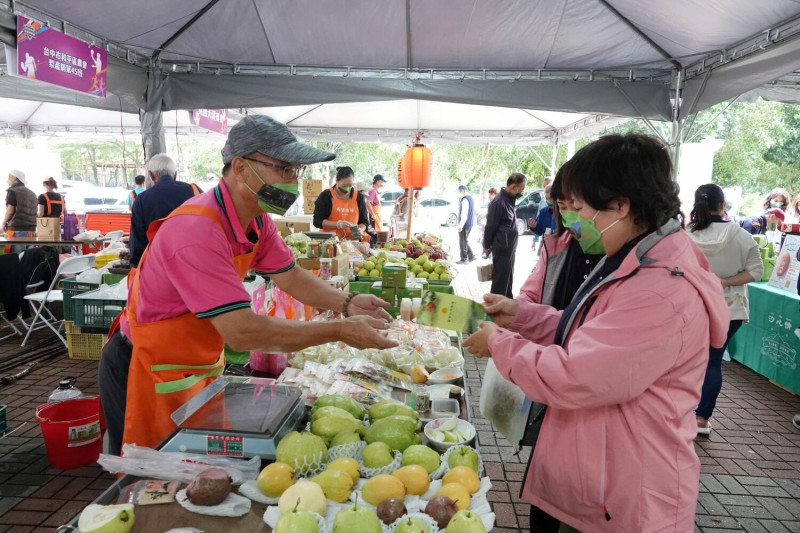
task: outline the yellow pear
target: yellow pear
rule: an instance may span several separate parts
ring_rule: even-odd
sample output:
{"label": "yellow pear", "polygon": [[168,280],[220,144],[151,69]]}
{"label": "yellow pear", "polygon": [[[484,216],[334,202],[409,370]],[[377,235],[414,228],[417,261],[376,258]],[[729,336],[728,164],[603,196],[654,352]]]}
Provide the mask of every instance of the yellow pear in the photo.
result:
{"label": "yellow pear", "polygon": [[345,502],[351,494],[354,483],[351,477],[348,473],[341,470],[332,469],[325,471],[311,479],[321,487],[327,499],[340,503]]}
{"label": "yellow pear", "polygon": [[353,480],[353,483],[357,483],[360,477],[360,465],[355,459],[348,457],[341,457],[331,462],[327,467],[328,470],[333,469],[343,471],[350,475]]}
{"label": "yellow pear", "polygon": [[476,472],[467,466],[458,466],[449,470],[443,477],[443,484],[445,484],[453,482],[462,484],[467,489],[472,496],[480,487],[480,479]]}
{"label": "yellow pear", "polygon": [[257,478],[257,485],[261,492],[268,496],[273,498],[281,496],[285,490],[294,484],[294,473],[288,464],[280,462],[274,462],[265,467],[259,474]]}
{"label": "yellow pear", "polygon": [[451,482],[453,483],[446,483],[435,493],[434,497],[439,496],[447,496],[456,503],[457,507],[461,510],[469,508],[471,498],[469,492],[466,487],[465,487],[459,483]]}
{"label": "yellow pear", "polygon": [[414,495],[422,495],[427,491],[430,485],[431,481],[427,471],[423,466],[415,464],[404,466],[391,474],[401,480],[405,487],[407,494]]}
{"label": "yellow pear", "polygon": [[406,490],[402,481],[396,477],[386,474],[381,474],[368,479],[362,488],[362,496],[365,501],[371,505],[376,506],[385,499],[392,498],[402,500],[405,496]]}

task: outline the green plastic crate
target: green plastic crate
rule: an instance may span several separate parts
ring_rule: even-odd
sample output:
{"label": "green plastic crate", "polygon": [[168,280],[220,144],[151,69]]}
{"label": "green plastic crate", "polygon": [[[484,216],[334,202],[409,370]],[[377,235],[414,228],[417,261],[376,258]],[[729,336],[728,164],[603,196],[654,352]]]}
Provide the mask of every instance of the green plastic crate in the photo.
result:
{"label": "green plastic crate", "polygon": [[80,294],[98,289],[100,285],[93,283],[79,282],[72,279],[65,279],[61,281],[61,287],[63,298],[63,306],[64,320],[69,321],[74,321],[75,317],[75,308],[72,300],[74,296]]}
{"label": "green plastic crate", "polygon": [[107,331],[115,319],[126,305],[126,300],[104,299],[97,299],[91,298],[93,291],[82,294],[78,298],[73,298],[74,312],[74,325],[81,328],[90,328],[94,331]]}

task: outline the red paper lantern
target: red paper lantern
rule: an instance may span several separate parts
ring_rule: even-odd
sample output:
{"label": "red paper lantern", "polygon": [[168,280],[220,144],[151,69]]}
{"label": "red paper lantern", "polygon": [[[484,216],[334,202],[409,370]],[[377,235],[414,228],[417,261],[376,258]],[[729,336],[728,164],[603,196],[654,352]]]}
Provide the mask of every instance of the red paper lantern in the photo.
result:
{"label": "red paper lantern", "polygon": [[430,184],[432,161],[432,157],[430,149],[420,144],[416,144],[407,150],[404,157],[403,170],[407,187],[414,188],[423,188]]}
{"label": "red paper lantern", "polygon": [[408,185],[405,180],[404,163],[404,158],[400,158],[398,162],[397,169],[397,175],[398,185],[403,189],[407,189]]}

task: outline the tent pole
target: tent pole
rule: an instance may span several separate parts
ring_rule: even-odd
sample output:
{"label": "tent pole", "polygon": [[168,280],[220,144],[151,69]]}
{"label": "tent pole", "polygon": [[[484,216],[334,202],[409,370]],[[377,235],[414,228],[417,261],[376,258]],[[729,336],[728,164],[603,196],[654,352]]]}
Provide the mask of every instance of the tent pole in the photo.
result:
{"label": "tent pole", "polygon": [[550,176],[553,177],[555,176],[559,147],[557,141],[553,146],[551,158],[550,172]]}
{"label": "tent pole", "polygon": [[678,69],[675,84],[675,93],[672,108],[672,124],[669,145],[671,150],[673,163],[673,180],[677,181],[679,172],[681,140],[681,135],[684,122],[681,118],[680,114],[682,95],[682,83],[684,74],[682,69]]}
{"label": "tent pole", "polygon": [[411,242],[412,238],[412,226],[414,203],[414,194],[415,192],[413,188],[408,188],[408,206],[409,204],[408,212],[407,235],[407,241]]}
{"label": "tent pole", "polygon": [[[161,108],[164,81],[159,75],[160,71],[155,67],[155,61],[151,61],[148,71],[148,83],[145,98],[144,108],[139,111],[140,123],[140,129],[143,146],[145,163],[153,156],[164,152],[166,148],[165,136],[163,128],[163,120]],[[149,176],[145,173],[148,187],[152,185]]]}

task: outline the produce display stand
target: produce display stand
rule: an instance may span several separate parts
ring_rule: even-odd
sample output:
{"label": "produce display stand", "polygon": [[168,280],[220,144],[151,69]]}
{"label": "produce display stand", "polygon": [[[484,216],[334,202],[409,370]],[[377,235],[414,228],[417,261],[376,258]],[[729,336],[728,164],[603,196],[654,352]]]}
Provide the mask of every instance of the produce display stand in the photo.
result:
{"label": "produce display stand", "polygon": [[[135,521],[132,532],[139,533],[158,531],[167,531],[174,528],[195,527],[207,533],[228,533],[232,531],[263,532],[273,531],[262,519],[268,505],[252,501],[249,512],[245,516],[234,518],[202,515],[186,510],[176,502],[150,505],[135,505]],[[143,479],[132,475],[124,475],[91,503],[109,505],[129,502],[132,485]],[[465,379],[463,377],[454,384],[462,388],[460,418],[471,422],[470,407]],[[80,512],[70,522],[58,528],[56,533],[74,533],[78,531],[77,526]],[[449,332],[452,345],[461,350],[461,335],[456,332]],[[174,432],[155,448],[161,450],[171,441],[175,434]],[[472,445],[480,453],[476,436],[475,441]],[[421,433],[421,440],[424,445],[427,441],[425,435]],[[298,428],[305,425],[305,420],[297,424]],[[262,461],[263,467],[271,461]],[[420,418],[426,419],[425,413]],[[238,490],[234,488],[234,492],[238,494]]]}
{"label": "produce display stand", "polygon": [[[271,532],[272,530],[263,520],[263,515],[267,508],[266,504],[252,502],[250,510],[245,516],[235,518],[207,516],[188,511],[175,502],[150,505],[135,505],[135,522],[131,533],[148,533],[166,531],[175,528],[194,527],[208,533],[229,533],[234,531],[251,532]],[[91,503],[103,505],[126,503],[129,490],[140,478],[130,475],[124,475]],[[79,531],[77,526],[80,513],[68,523],[58,528],[56,533],[74,533]]]}

